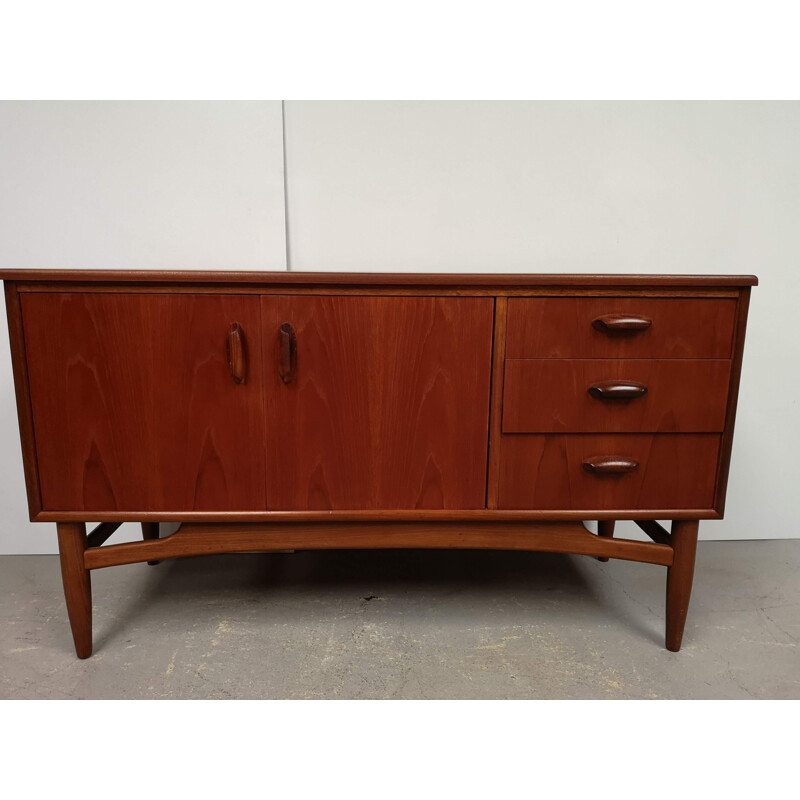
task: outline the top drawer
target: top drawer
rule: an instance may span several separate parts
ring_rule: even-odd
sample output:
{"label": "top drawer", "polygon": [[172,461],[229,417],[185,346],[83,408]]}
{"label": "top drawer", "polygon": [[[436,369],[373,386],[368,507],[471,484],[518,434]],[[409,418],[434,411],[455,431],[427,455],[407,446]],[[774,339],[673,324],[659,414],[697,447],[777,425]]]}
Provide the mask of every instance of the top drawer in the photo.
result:
{"label": "top drawer", "polygon": [[546,298],[513,298],[508,301],[506,358],[726,358],[731,356],[736,306],[736,299],[679,298],[593,297]]}

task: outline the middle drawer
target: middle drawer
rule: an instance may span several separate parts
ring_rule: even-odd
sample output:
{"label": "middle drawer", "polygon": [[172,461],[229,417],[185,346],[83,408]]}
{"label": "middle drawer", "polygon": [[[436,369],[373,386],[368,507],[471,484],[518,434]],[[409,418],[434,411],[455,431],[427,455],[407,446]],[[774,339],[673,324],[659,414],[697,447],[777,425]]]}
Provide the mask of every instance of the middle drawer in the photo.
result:
{"label": "middle drawer", "polygon": [[724,429],[730,372],[730,360],[723,359],[510,359],[505,361],[503,416],[502,433],[591,432],[718,432]]}

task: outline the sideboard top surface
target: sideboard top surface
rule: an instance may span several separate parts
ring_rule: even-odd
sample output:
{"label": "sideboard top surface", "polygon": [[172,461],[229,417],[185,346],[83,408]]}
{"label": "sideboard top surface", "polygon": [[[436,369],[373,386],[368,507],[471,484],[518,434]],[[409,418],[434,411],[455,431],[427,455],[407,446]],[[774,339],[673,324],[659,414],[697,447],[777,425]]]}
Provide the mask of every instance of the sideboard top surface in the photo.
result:
{"label": "sideboard top surface", "polygon": [[646,275],[624,274],[555,274],[397,273],[358,273],[271,271],[201,271],[13,269],[0,270],[0,280],[21,282],[199,284],[319,286],[429,286],[514,287],[576,286],[585,287],[666,287],[700,288],[741,287],[758,285],[758,278],[752,275]]}

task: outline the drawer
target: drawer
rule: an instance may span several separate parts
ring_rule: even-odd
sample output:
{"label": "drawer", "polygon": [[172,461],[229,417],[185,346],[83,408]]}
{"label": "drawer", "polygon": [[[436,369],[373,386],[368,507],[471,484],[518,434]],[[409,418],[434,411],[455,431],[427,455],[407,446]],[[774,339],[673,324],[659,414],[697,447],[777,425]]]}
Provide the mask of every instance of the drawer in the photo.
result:
{"label": "drawer", "polygon": [[736,305],[736,299],[573,297],[569,298],[511,298],[508,303],[506,358],[727,358],[731,357]]}
{"label": "drawer", "polygon": [[578,360],[560,359],[512,359],[505,362],[503,413],[503,433],[589,432],[721,432],[725,424],[730,368],[729,360],[635,359]]}
{"label": "drawer", "polygon": [[501,437],[499,509],[558,510],[604,510],[637,511],[709,509],[713,508],[720,436],[713,434],[608,434],[604,435],[530,435]]}

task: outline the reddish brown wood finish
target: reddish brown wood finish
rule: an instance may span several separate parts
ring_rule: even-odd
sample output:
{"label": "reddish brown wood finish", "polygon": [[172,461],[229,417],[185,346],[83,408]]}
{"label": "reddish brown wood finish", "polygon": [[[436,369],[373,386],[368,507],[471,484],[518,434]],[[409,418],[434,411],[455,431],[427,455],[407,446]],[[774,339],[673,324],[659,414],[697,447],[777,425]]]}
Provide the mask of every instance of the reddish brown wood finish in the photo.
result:
{"label": "reddish brown wood finish", "polygon": [[[509,300],[506,358],[730,358],[737,302],[732,299],[663,299],[622,297],[610,298],[581,297],[577,298],[513,298]],[[599,331],[592,322],[605,315],[622,313],[644,317],[652,321],[652,326],[637,332],[609,334]]]}
{"label": "reddish brown wood finish", "polygon": [[227,356],[229,373],[236,384],[240,384],[245,382],[247,375],[247,351],[244,330],[238,322],[233,322],[228,329],[226,357]]}
{"label": "reddish brown wood finish", "polygon": [[[467,547],[550,551],[629,559],[668,566],[666,647],[679,649],[692,585],[698,520],[722,516],[752,276],[464,275],[55,271],[3,271],[30,518],[57,521],[67,607],[79,657],[91,654],[91,568],[205,553],[348,547]],[[604,399],[598,383],[629,380],[647,385],[647,395],[619,403]],[[141,520],[144,541],[99,547],[116,524]],[[613,539],[614,519],[635,519],[656,543]],[[159,521],[186,521],[177,535],[158,540]],[[85,517],[103,522],[89,550]],[[597,537],[577,522],[582,518],[598,519]],[[673,519],[671,537],[654,520]]]}
{"label": "reddish brown wood finish", "polygon": [[500,466],[500,444],[502,432],[506,332],[508,298],[499,296],[495,301],[495,312],[493,346],[490,420],[489,453],[487,483],[487,509],[497,509],[498,497]]}
{"label": "reddish brown wood finish", "polygon": [[676,652],[680,650],[692,589],[699,524],[695,521],[675,521],[672,526],[671,540],[674,557],[673,564],[668,569],[666,598],[666,646],[668,650]]}
{"label": "reddish brown wood finish", "polygon": [[41,512],[41,493],[36,455],[34,429],[29,387],[28,364],[23,328],[20,298],[16,284],[6,281],[4,288],[5,300],[11,350],[11,358],[15,389],[17,413],[19,426],[29,513],[31,519]]}
{"label": "reddish brown wood finish", "polygon": [[691,298],[738,299],[740,290],[734,287],[679,286],[643,284],[639,286],[544,284],[538,285],[447,283],[436,285],[420,283],[395,284],[377,283],[373,285],[324,283],[311,285],[305,282],[291,284],[266,281],[259,282],[206,283],[128,282],[64,282],[54,281],[42,282],[30,281],[16,283],[19,293],[50,293],[55,292],[147,294],[253,294],[261,296],[299,294],[310,296],[404,296],[523,297],[527,298],[540,297],[601,297],[616,298],[622,295],[633,298]]}
{"label": "reddish brown wood finish", "polygon": [[757,285],[757,277],[750,275],[689,275],[561,274],[393,273],[365,273],[238,271],[99,270],[0,269],[0,280],[9,281],[104,283],[174,284],[189,283],[194,285],[205,283],[236,285],[241,284],[311,286],[425,286],[429,287],[450,286],[516,286],[525,287],[554,286],[565,287],[578,286],[649,287],[709,287],[713,289]]}
{"label": "reddish brown wood finish", "polygon": [[[160,527],[158,522],[142,522],[141,524],[143,539],[147,541],[157,540],[159,539]],[[148,560],[148,565],[156,565],[160,562],[156,560]]]}
{"label": "reddish brown wood finish", "polygon": [[61,569],[66,603],[77,656],[82,659],[87,658],[92,654],[92,609],[91,576],[84,562],[87,540],[84,523],[60,523],[57,527]]}
{"label": "reddish brown wood finish", "polygon": [[[599,520],[597,524],[598,530],[598,536],[606,538],[613,538],[615,526],[615,520]],[[604,556],[599,556],[598,560],[602,562],[606,562],[610,559]]]}
{"label": "reddish brown wood finish", "polygon": [[[482,522],[486,521],[532,523],[547,521],[581,521],[587,519],[689,519],[715,520],[721,517],[713,507],[685,509],[596,509],[588,515],[585,510],[551,509],[547,510],[517,509],[399,509],[293,511],[223,512],[199,511],[165,512],[92,512],[93,521],[127,522],[156,521],[167,523],[200,522],[218,523],[225,522],[247,523],[308,522],[328,522],[332,519],[343,522],[370,522],[401,521],[427,523],[451,521],[470,522]],[[34,520],[40,522],[81,521],[87,516],[85,512],[40,512]]]}
{"label": "reddish brown wood finish", "polygon": [[632,473],[638,470],[640,466],[640,462],[635,459],[623,456],[596,456],[594,457],[588,457],[583,460],[582,465],[585,470],[600,476],[609,475],[615,476],[625,474]]}
{"label": "reddish brown wood finish", "polygon": [[[265,508],[259,302],[257,298],[218,296],[24,294],[22,304],[43,508],[52,511],[94,511],[228,510]],[[254,352],[247,382],[237,384],[228,370],[225,339],[231,323],[239,322]]]}
{"label": "reddish brown wood finish", "polygon": [[[713,503],[715,467],[719,453],[720,437],[714,434],[644,434],[554,435],[507,435],[502,437],[499,509],[565,509],[582,510],[588,518],[593,518],[592,510],[622,510],[635,507],[643,511],[670,508],[707,508]],[[633,472],[606,475],[591,473],[582,465],[587,460],[609,456],[635,460],[640,466]]]}
{"label": "reddish brown wood finish", "polygon": [[[269,509],[481,509],[485,504],[493,301],[481,298],[393,298],[288,296],[264,298],[262,307],[267,433],[267,504]],[[291,383],[282,381],[281,326],[289,322],[296,334],[296,369]]]}
{"label": "reddish brown wood finish", "polygon": [[[503,424],[503,433],[576,432],[720,432],[724,429],[730,372],[730,360],[638,359],[525,359],[506,361]],[[645,395],[631,399],[606,399],[592,396],[589,388],[613,379],[635,382],[647,388]]]}
{"label": "reddish brown wood finish", "polygon": [[732,366],[725,427],[722,439],[721,453],[718,471],[715,507],[721,518],[724,513],[736,414],[745,340],[745,336],[750,296],[750,288],[744,288],[741,292],[738,302]]}
{"label": "reddish brown wood finish", "polygon": [[542,523],[531,525],[511,523],[442,523],[430,524],[408,523],[369,523],[347,524],[329,522],[312,524],[297,523],[281,524],[184,524],[176,534],[156,542],[123,543],[86,552],[86,568],[93,569],[140,562],[152,558],[171,558],[198,555],[266,550],[409,548],[468,548],[510,550],[530,550],[579,554],[593,556],[604,555],[622,559],[664,565],[672,564],[672,549],[662,545],[623,539],[608,540],[589,533],[582,523]]}

